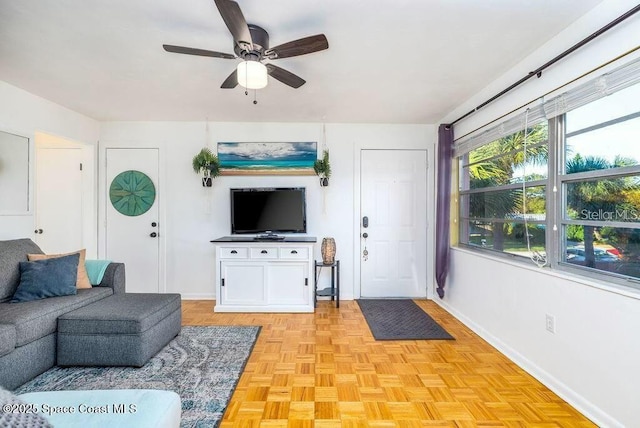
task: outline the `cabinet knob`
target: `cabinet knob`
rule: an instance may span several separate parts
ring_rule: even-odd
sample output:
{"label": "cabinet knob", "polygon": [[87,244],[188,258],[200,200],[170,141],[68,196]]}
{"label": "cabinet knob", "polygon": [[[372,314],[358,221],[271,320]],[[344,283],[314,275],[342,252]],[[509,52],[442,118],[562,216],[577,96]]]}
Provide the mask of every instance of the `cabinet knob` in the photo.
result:
{"label": "cabinet knob", "polygon": [[237,254],[237,251],[235,250],[231,250],[231,252],[229,253],[233,254]]}
{"label": "cabinet knob", "polygon": [[297,250],[291,250],[291,254],[298,254]]}
{"label": "cabinet knob", "polygon": [[269,252],[267,250],[263,250],[262,249],[261,254],[266,254]]}
{"label": "cabinet knob", "polygon": [[153,238],[157,237],[158,236],[156,232],[151,232],[149,236]]}

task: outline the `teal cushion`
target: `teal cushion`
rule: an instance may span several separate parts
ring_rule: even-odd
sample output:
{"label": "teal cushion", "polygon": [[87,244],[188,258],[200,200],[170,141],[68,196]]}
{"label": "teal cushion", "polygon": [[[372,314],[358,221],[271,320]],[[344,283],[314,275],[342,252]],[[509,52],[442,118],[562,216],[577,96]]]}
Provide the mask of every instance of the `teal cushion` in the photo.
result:
{"label": "teal cushion", "polygon": [[70,295],[76,294],[76,287],[77,271],[79,260],[79,253],[61,257],[28,262],[20,262],[20,282],[16,291],[10,303],[24,302],[50,297]]}
{"label": "teal cushion", "polygon": [[89,260],[85,260],[85,268],[91,285],[99,285],[102,281],[105,273],[108,266],[111,262],[110,260],[91,260],[87,259]]}
{"label": "teal cushion", "polygon": [[[132,389],[126,390],[117,390],[83,390],[38,392],[21,394],[19,398],[25,402],[33,404],[48,421],[55,427],[76,427],[80,428],[95,427],[140,428],[179,428],[181,420],[181,400],[178,394],[172,391]],[[56,412],[46,411],[53,408],[64,408],[73,409],[73,413]]]}
{"label": "teal cushion", "polygon": [[20,399],[12,393],[0,387],[0,427],[14,427],[18,428],[22,427],[37,428],[53,428],[53,425],[44,417],[37,412],[36,406]]}

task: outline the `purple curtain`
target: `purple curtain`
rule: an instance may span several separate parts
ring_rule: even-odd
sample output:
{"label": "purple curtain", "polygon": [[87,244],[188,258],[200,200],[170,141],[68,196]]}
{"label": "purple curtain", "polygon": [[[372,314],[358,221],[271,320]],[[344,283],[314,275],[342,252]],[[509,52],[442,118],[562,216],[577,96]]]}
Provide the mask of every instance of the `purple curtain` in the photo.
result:
{"label": "purple curtain", "polygon": [[449,266],[450,217],[451,169],[453,142],[453,128],[451,125],[441,124],[438,131],[438,155],[437,184],[436,229],[436,272],[437,292],[441,300],[445,294],[444,290]]}

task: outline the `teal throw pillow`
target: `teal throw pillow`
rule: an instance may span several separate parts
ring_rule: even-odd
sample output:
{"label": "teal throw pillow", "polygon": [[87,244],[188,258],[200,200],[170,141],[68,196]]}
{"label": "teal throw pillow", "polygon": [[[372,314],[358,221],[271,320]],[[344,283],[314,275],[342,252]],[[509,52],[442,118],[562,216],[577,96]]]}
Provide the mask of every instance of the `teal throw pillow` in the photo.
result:
{"label": "teal throw pillow", "polygon": [[41,428],[54,428],[45,417],[37,412],[38,408],[35,404],[30,404],[22,400],[11,392],[4,389],[0,385],[0,427],[18,427]]}
{"label": "teal throw pillow", "polygon": [[20,281],[17,289],[10,303],[24,302],[58,296],[72,295],[76,293],[77,270],[79,261],[79,254],[75,253],[67,256],[19,263],[20,273]]}

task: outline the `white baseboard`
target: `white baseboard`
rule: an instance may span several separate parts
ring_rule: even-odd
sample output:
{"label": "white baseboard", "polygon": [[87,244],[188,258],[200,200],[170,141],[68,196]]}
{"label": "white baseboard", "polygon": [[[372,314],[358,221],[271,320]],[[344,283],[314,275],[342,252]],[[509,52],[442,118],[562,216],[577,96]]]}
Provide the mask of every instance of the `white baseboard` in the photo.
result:
{"label": "white baseboard", "polygon": [[215,294],[211,293],[181,293],[181,299],[184,300],[215,300]]}
{"label": "white baseboard", "polygon": [[558,379],[503,342],[479,325],[458,311],[451,307],[441,299],[437,298],[432,300],[493,346],[519,366],[579,411],[597,425],[602,427],[621,428],[625,425],[589,401]]}

